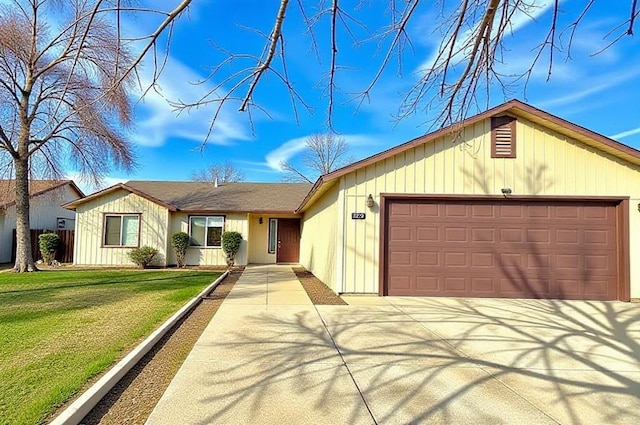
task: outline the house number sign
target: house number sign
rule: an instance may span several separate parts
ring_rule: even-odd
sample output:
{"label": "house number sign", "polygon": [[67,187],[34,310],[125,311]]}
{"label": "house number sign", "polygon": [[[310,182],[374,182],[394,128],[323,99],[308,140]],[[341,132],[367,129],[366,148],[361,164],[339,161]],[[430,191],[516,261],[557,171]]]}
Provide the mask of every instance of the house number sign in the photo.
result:
{"label": "house number sign", "polygon": [[357,212],[351,214],[351,218],[355,220],[361,220],[366,218],[366,214],[364,213]]}

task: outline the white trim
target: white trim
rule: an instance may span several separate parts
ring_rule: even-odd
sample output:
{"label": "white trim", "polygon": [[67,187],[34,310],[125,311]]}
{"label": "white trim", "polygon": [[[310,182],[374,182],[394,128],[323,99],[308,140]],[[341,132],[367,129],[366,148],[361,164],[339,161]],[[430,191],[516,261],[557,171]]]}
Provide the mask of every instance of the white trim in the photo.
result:
{"label": "white trim", "polygon": [[337,247],[336,258],[336,274],[335,272],[336,280],[335,284],[336,293],[340,294],[344,292],[344,269],[346,246],[345,229],[346,213],[346,209],[344,190],[345,179],[343,175],[339,182],[337,206],[338,214],[338,229],[336,237],[335,246]]}

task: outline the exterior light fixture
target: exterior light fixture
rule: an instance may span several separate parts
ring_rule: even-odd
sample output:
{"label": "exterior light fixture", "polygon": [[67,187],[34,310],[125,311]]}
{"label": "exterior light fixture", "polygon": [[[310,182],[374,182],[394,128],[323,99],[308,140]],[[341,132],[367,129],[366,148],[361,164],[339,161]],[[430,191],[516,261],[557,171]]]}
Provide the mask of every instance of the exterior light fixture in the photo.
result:
{"label": "exterior light fixture", "polygon": [[259,217],[259,220],[258,221],[261,226],[263,223],[263,217]]}
{"label": "exterior light fixture", "polygon": [[366,206],[369,208],[373,208],[375,205],[375,201],[372,195],[370,194],[369,194],[366,201]]}
{"label": "exterior light fixture", "polygon": [[510,188],[502,188],[501,191],[505,198],[512,194],[512,189]]}

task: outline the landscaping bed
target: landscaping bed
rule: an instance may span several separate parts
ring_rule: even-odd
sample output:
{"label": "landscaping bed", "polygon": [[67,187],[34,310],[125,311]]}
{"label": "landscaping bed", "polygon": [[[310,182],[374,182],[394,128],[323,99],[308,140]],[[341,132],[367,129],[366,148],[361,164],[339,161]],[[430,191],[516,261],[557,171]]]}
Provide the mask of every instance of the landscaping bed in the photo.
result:
{"label": "landscaping bed", "polygon": [[39,424],[59,406],[83,388],[89,380],[108,368],[149,334],[159,325],[221,274],[212,272],[172,270],[134,271],[95,270],[91,271],[48,271],[21,274],[5,273],[0,274],[0,401],[0,424]]}
{"label": "landscaping bed", "polygon": [[314,305],[348,305],[345,301],[321,281],[314,276],[313,274],[302,267],[293,267],[294,272],[304,288]]}

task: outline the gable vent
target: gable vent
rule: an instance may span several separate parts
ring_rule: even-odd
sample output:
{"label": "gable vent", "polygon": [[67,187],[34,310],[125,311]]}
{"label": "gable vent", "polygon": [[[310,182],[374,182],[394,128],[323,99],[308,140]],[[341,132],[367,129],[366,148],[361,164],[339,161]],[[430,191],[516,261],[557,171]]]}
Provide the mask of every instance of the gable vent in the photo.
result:
{"label": "gable vent", "polygon": [[516,158],[516,118],[508,116],[491,117],[491,130],[492,152],[492,158]]}

